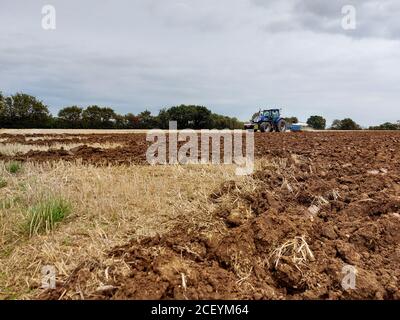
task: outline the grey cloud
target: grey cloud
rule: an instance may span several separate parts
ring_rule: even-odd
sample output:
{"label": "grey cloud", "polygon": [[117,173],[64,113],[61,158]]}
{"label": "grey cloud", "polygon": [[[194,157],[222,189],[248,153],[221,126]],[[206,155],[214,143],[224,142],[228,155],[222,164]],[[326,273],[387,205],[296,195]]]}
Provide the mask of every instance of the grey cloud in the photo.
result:
{"label": "grey cloud", "polygon": [[[265,29],[270,32],[285,32],[295,30],[303,29],[319,33],[332,33],[355,38],[364,38],[373,37],[377,38],[400,39],[400,21],[398,18],[400,14],[400,3],[396,0],[337,0],[333,1],[319,0],[291,0],[285,2],[288,6],[289,17],[267,23]],[[355,6],[357,19],[357,26],[356,30],[344,30],[341,25],[342,17],[343,19],[342,8],[347,5]],[[267,2],[259,0],[253,0],[255,4],[265,8],[269,8],[274,6],[273,2]]]}
{"label": "grey cloud", "polygon": [[[295,10],[303,25],[311,29],[332,32],[340,33],[354,37],[384,37],[396,39],[400,36],[399,32],[400,24],[398,17],[400,13],[400,4],[394,0],[383,0],[379,1],[373,0],[365,1],[357,0],[350,1],[346,0],[330,1],[319,1],[316,0],[312,1],[298,1]],[[355,7],[357,16],[357,29],[350,32],[342,31],[341,26],[342,15],[341,8],[346,5],[352,5]]]}

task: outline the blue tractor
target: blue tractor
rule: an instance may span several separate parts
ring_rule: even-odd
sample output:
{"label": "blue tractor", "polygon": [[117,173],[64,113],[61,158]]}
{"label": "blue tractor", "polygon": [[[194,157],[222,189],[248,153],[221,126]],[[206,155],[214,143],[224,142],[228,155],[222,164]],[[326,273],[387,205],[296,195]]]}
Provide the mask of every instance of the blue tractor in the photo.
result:
{"label": "blue tractor", "polygon": [[282,118],[280,113],[280,109],[270,109],[261,111],[255,115],[253,119],[248,123],[244,125],[246,130],[250,129],[256,131],[260,130],[262,132],[274,132],[272,131],[281,132],[285,132],[287,129],[286,121]]}

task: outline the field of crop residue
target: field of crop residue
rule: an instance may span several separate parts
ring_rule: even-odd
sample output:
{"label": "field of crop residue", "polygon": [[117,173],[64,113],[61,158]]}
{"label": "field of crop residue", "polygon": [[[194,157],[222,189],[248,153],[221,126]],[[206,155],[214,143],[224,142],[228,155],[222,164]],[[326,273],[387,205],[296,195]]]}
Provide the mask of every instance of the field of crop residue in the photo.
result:
{"label": "field of crop residue", "polygon": [[[395,132],[320,132],[255,134],[255,172],[249,176],[235,176],[235,165],[147,165],[146,152],[149,144],[144,133],[22,133],[0,133],[0,299],[26,298],[57,299],[400,299],[400,144],[400,134]],[[42,289],[42,266],[52,266],[56,272],[56,289]],[[354,281],[352,289],[344,286],[348,270],[353,270]]]}

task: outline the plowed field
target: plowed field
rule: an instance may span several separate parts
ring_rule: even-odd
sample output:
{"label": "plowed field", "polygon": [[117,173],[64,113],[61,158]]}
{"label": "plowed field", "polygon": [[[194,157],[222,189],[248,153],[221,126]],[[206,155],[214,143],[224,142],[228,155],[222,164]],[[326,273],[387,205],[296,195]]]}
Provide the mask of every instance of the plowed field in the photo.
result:
{"label": "plowed field", "polygon": [[[101,259],[88,259],[59,281],[57,289],[40,292],[40,298],[53,299],[71,297],[67,292],[80,292],[82,297],[92,299],[339,299],[400,299],[400,134],[393,132],[311,132],[279,134],[255,134],[256,170],[247,184],[232,180],[226,180],[208,195],[207,201],[212,204],[211,220],[206,224],[193,223],[188,219],[178,222],[168,231],[157,236],[136,237],[122,245],[111,248],[105,256],[123,262],[128,268],[128,273],[103,263]],[[55,160],[76,161],[97,165],[137,164],[146,165],[145,153],[149,145],[144,134],[90,135],[0,135],[3,144],[49,145],[49,151],[30,151],[24,154],[1,156],[2,161],[42,162]],[[343,285],[349,267],[355,270],[354,287],[346,289]],[[122,145],[112,149],[92,148],[90,143],[119,143]],[[50,149],[56,143],[83,145],[70,149]],[[95,288],[88,283],[94,273],[98,276],[102,285]]]}

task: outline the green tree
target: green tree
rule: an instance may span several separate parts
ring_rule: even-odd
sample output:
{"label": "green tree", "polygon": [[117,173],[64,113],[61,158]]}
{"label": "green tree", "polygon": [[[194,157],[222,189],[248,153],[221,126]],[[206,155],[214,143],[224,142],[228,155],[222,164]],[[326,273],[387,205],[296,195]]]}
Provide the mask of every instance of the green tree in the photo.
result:
{"label": "green tree", "polygon": [[101,119],[102,127],[105,128],[109,128],[113,127],[116,122],[117,115],[116,114],[114,110],[108,107],[105,107],[100,109]]}
{"label": "green tree", "polygon": [[146,110],[138,114],[139,124],[139,128],[142,129],[151,129],[156,127],[158,123],[157,118],[152,116],[150,111],[148,110]]}
{"label": "green tree", "polygon": [[161,129],[168,129],[169,126],[170,116],[167,110],[167,108],[162,108],[159,112],[158,117],[157,115],[157,120],[158,124]]}
{"label": "green tree", "polygon": [[116,115],[113,109],[106,107],[101,107],[94,105],[86,108],[82,113],[82,117],[83,123],[86,128],[110,128],[114,126],[115,120]]}
{"label": "green tree", "polygon": [[0,128],[4,126],[6,124],[7,120],[7,115],[6,100],[1,91],[0,92]]}
{"label": "green tree", "polygon": [[69,128],[81,128],[82,126],[82,117],[83,109],[77,106],[72,106],[70,107],[66,107],[60,110],[58,114],[58,116],[61,121],[62,126]]}
{"label": "green tree", "polygon": [[193,129],[198,129],[211,128],[212,124],[212,112],[207,108],[203,106],[190,106],[193,111],[194,115],[193,120]]}
{"label": "green tree", "polygon": [[34,97],[33,96],[21,93],[16,93],[16,94],[6,98],[2,97],[1,117],[4,125],[8,127],[23,128],[44,128],[50,126],[51,116],[48,107]]}
{"label": "green tree", "polygon": [[324,130],[326,127],[326,119],[321,116],[313,115],[315,116],[311,116],[307,121],[307,124],[312,128],[318,130]]}
{"label": "green tree", "polygon": [[230,130],[237,129],[243,129],[244,123],[238,120],[237,118],[233,118],[226,116],[216,114],[212,114],[212,120],[213,118],[212,127],[214,129],[220,129],[218,130],[227,129],[232,129]]}
{"label": "green tree", "polygon": [[398,123],[393,123],[387,122],[378,126],[372,126],[368,129],[371,130],[400,130],[400,121],[396,122]]}
{"label": "green tree", "polygon": [[218,129],[242,129],[244,124],[237,119],[212,113],[209,109],[203,106],[191,105],[180,105],[161,109],[157,117],[158,126],[163,129],[167,129],[170,121],[176,121],[179,129],[191,128],[192,129],[209,129],[213,128]]}
{"label": "green tree", "polygon": [[102,121],[101,112],[101,108],[96,105],[92,106],[90,106],[85,109],[82,113],[82,117],[85,128],[101,128]]}
{"label": "green tree", "polygon": [[333,130],[361,130],[361,126],[359,125],[353,120],[349,118],[346,118],[342,120],[334,120],[332,125],[331,128]]}
{"label": "green tree", "polygon": [[125,117],[125,116],[119,114],[115,114],[113,119],[112,120],[114,128],[119,129],[123,129],[128,127],[127,125],[127,121]]}
{"label": "green tree", "polygon": [[333,130],[340,130],[341,124],[341,120],[335,119],[332,124],[330,129]]}
{"label": "green tree", "polygon": [[178,129],[187,129],[185,128],[198,129],[211,128],[212,124],[212,115],[211,111],[207,108],[203,106],[189,105],[182,105],[178,106],[174,106],[167,109],[162,109],[158,116],[159,121],[162,126],[165,127],[169,121],[176,121],[177,123]]}

